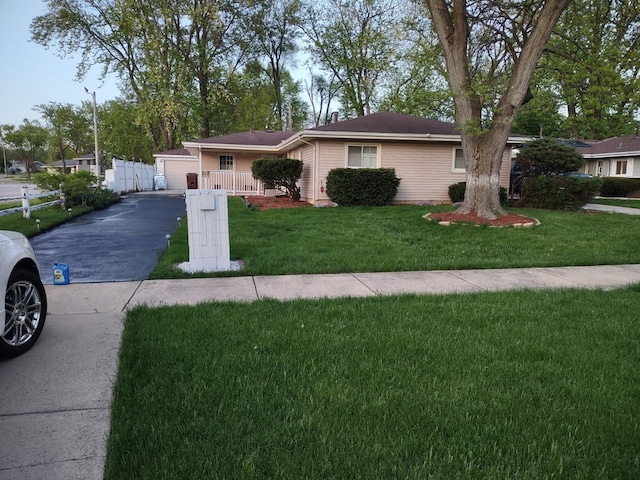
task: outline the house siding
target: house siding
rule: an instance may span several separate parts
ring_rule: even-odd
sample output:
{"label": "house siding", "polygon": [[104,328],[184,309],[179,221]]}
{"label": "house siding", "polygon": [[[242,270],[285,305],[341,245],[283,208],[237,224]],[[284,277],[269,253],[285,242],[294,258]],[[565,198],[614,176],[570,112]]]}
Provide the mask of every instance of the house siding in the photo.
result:
{"label": "house siding", "polygon": [[[399,204],[413,203],[426,200],[442,203],[449,203],[448,188],[451,184],[465,181],[466,173],[452,171],[454,148],[458,145],[447,143],[410,143],[404,142],[386,143],[364,142],[368,144],[376,144],[380,150],[380,168],[395,168],[397,177],[401,179],[398,192],[392,203]],[[358,143],[346,141],[323,141],[313,143],[317,149],[319,161],[316,172],[313,171],[314,147],[304,146],[302,154],[304,165],[301,187],[302,198],[312,203],[329,199],[325,192],[320,192],[320,187],[326,187],[326,181],[329,170],[346,167],[346,145]],[[510,150],[506,148],[500,173],[500,185],[508,188],[510,164]]]}

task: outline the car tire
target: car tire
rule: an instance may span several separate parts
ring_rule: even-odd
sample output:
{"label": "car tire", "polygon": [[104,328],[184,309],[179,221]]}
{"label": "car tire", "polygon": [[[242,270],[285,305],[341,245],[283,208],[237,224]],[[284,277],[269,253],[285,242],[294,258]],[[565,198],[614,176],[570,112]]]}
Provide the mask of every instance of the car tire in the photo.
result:
{"label": "car tire", "polygon": [[0,358],[9,358],[21,355],[32,347],[42,332],[46,318],[47,307],[46,294],[44,287],[38,275],[28,269],[16,268],[10,275],[5,296],[5,319],[3,328],[0,334]]}

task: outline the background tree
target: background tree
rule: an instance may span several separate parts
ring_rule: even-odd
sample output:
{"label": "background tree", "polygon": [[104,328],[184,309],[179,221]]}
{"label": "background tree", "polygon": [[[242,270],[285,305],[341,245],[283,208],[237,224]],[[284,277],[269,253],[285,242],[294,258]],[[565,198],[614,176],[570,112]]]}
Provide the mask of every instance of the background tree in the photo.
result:
{"label": "background tree", "polygon": [[92,149],[94,143],[92,131],[92,114],[91,105],[87,102],[86,108],[75,106],[71,104],[64,104],[52,102],[34,107],[42,114],[48,133],[49,158],[54,161],[62,160],[63,168],[66,172],[66,159],[76,155],[81,155]]}
{"label": "background tree", "polygon": [[505,146],[514,120],[528,92],[529,84],[543,50],[559,17],[571,0],[485,3],[480,1],[450,0],[425,0],[441,47],[446,66],[447,80],[452,93],[455,107],[455,121],[461,133],[462,146],[466,167],[466,181],[465,200],[458,210],[459,213],[473,213],[492,220],[505,213],[499,202],[499,172]]}
{"label": "background tree", "polygon": [[255,10],[246,19],[247,29],[254,33],[254,43],[251,52],[259,62],[270,81],[273,90],[274,106],[274,112],[276,119],[275,129],[282,130],[286,127],[288,114],[288,101],[285,97],[285,81],[291,84],[291,78],[286,68],[287,63],[292,62],[294,56],[298,49],[296,39],[299,34],[299,30],[295,26],[299,21],[300,0],[268,0],[261,2],[257,2]]}
{"label": "background tree", "polygon": [[49,137],[49,131],[38,122],[25,119],[21,125],[17,127],[10,125],[3,125],[3,133],[4,139],[9,145],[18,159],[24,162],[27,173],[27,179],[31,180],[31,174],[34,170],[34,162],[46,160],[47,141]]}
{"label": "background tree", "polygon": [[557,25],[554,34],[547,47],[547,54],[541,65],[545,77],[556,83],[568,115],[566,135],[576,138],[589,138],[600,139],[620,135],[632,134],[635,129],[634,115],[640,107],[640,4],[635,0],[573,0]]}
{"label": "background tree", "polygon": [[399,25],[394,19],[402,10],[400,2],[393,0],[356,0],[352,2],[346,2],[339,0],[326,0],[322,1],[306,1],[305,12],[300,24],[308,43],[308,51],[316,63],[335,77],[341,88],[341,102],[344,114],[362,116],[372,112],[384,85],[386,75],[390,72],[392,60],[399,47],[400,32]]}
{"label": "background tree", "polygon": [[335,76],[331,76],[329,80],[325,77],[315,73],[309,68],[310,81],[306,83],[306,90],[311,106],[311,125],[316,126],[324,125],[331,122],[332,105],[338,94],[340,88],[335,80]]}

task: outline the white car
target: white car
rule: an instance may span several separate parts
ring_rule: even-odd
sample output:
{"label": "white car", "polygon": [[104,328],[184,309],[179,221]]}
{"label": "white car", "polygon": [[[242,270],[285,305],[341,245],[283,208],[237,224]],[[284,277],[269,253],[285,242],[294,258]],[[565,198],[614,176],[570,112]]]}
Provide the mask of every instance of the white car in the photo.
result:
{"label": "white car", "polygon": [[42,332],[46,318],[47,308],[46,292],[41,281],[34,252],[27,238],[18,232],[0,230],[0,292],[4,292],[5,298],[4,304],[0,309],[0,319],[5,319],[0,332],[0,358],[14,357],[23,353],[33,346]]}

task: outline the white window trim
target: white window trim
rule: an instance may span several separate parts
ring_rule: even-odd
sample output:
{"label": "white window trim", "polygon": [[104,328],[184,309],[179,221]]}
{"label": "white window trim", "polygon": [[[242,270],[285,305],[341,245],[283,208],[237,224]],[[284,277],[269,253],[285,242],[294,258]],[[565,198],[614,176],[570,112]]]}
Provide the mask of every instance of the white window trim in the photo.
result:
{"label": "white window trim", "polygon": [[[624,158],[612,159],[611,172],[611,176],[618,177],[631,177],[634,166],[634,157],[628,157]],[[617,174],[617,166],[618,162],[623,162],[621,161],[626,161],[626,173],[622,174]]]}
{"label": "white window trim", "polygon": [[[381,168],[381,154],[382,146],[381,144],[363,143],[345,143],[345,156],[344,160],[345,168],[355,168],[353,169],[362,168]],[[372,167],[352,166],[348,165],[348,159],[349,147],[353,146],[358,147],[376,147],[376,166]]]}
{"label": "white window trim", "polygon": [[464,168],[456,168],[456,162],[455,164],[456,156],[456,151],[458,150],[462,151],[462,147],[454,147],[452,150],[451,168],[451,172],[454,173],[466,173],[466,169]]}
{"label": "white window trim", "polygon": [[[235,156],[232,154],[219,154],[218,157],[218,166],[220,171],[235,171],[236,167]],[[224,170],[222,169],[222,165],[221,163],[222,157],[231,157],[232,161],[232,168],[229,170]]]}

